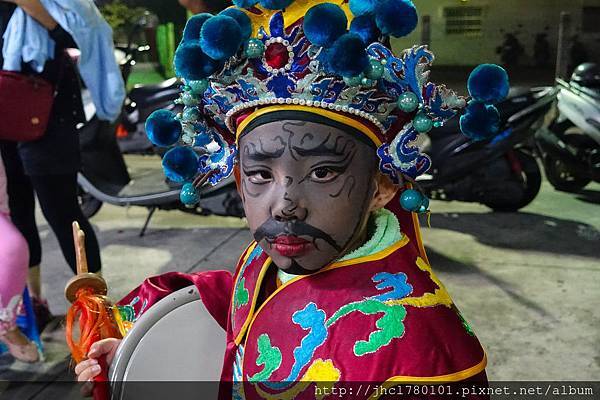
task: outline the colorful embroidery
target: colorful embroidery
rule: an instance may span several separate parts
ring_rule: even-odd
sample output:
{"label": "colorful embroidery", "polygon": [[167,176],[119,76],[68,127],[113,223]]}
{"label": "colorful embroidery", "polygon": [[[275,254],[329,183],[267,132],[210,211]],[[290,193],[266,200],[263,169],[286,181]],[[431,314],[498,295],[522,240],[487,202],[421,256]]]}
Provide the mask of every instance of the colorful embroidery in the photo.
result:
{"label": "colorful embroidery", "polygon": [[245,278],[242,278],[239,282],[239,283],[236,289],[234,302],[235,306],[236,310],[237,309],[247,304],[249,300],[249,291],[246,289],[245,284]]}
{"label": "colorful embroidery", "polygon": [[339,381],[341,373],[334,365],[331,360],[316,359],[310,366],[302,377],[299,382],[286,391],[274,394],[266,393],[257,383],[255,387],[260,396],[265,399],[282,400],[290,400],[295,399],[298,395],[304,391],[314,382],[319,390],[314,390],[315,398],[320,400],[327,396],[332,392],[332,388],[335,386],[335,382]]}
{"label": "colorful embroidery", "polygon": [[272,373],[278,369],[282,362],[282,355],[280,349],[271,345],[270,337],[266,334],[263,334],[259,336],[257,343],[259,356],[256,361],[257,366],[264,365],[263,370],[248,378],[251,381],[266,381],[272,374]]}
{"label": "colorful embroidery", "polygon": [[420,257],[418,257],[416,263],[419,269],[428,273],[431,280],[439,287],[432,293],[426,293],[422,296],[418,297],[409,297],[401,299],[387,300],[385,304],[392,305],[408,305],[420,308],[426,307],[430,307],[439,305],[443,305],[450,308],[453,303],[448,293],[443,285],[435,275],[429,265]]}

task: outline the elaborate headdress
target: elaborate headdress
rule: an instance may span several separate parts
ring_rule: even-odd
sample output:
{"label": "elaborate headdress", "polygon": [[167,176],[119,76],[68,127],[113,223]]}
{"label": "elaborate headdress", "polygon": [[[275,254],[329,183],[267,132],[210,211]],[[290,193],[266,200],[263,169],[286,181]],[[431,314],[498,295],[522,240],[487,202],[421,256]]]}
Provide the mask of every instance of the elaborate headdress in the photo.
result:
{"label": "elaborate headdress", "polygon": [[[233,0],[234,5],[218,15],[199,14],[189,19],[175,57],[175,68],[184,85],[180,101],[185,107],[180,115],[160,110],[147,119],[147,132],[151,141],[158,146],[173,146],[162,159],[165,172],[171,180],[185,184],[182,191],[182,201],[192,204],[198,201],[192,181],[196,175],[210,173],[209,182],[215,184],[232,173],[236,157],[237,139],[255,119],[270,113],[290,111],[316,114],[350,127],[368,137],[377,149],[380,170],[397,183],[405,176],[415,178],[429,169],[431,160],[414,145],[418,135],[442,124],[467,105],[466,100],[443,86],[428,82],[428,69],[435,57],[425,46],[416,46],[395,56],[387,44],[390,36],[398,37],[407,35],[417,26],[418,18],[415,6],[408,0]],[[499,115],[493,104],[506,96],[509,88],[506,73],[499,66],[486,65],[476,68],[469,81],[470,101],[460,125],[466,134],[476,139],[496,133],[498,129]]]}

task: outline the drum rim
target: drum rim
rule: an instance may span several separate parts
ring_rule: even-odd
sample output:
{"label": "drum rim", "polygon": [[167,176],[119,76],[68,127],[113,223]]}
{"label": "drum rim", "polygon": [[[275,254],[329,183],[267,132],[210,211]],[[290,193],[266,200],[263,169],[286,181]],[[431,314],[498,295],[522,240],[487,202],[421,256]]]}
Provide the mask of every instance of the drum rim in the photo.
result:
{"label": "drum rim", "polygon": [[[152,328],[161,318],[157,313],[144,313],[135,323],[148,327],[143,331],[132,329],[125,337],[119,345],[115,354],[113,361],[109,367],[109,380],[111,384],[112,399],[119,399],[124,375],[127,368],[120,368],[124,361],[130,359],[137,346],[144,334]],[[197,289],[193,284],[189,286],[178,290],[165,297],[151,307],[163,308],[168,313],[189,303],[202,300]],[[130,341],[133,344],[129,345]]]}

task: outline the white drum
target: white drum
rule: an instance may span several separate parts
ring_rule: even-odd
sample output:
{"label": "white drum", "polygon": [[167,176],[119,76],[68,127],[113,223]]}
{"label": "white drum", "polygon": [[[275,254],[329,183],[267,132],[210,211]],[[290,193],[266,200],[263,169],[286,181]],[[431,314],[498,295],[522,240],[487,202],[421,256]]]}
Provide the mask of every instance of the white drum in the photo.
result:
{"label": "white drum", "polygon": [[109,369],[112,396],[112,400],[151,399],[173,399],[198,398],[200,390],[203,399],[216,398],[226,343],[225,332],[210,315],[201,301],[195,285],[175,292],[156,303],[139,318],[120,345]]}

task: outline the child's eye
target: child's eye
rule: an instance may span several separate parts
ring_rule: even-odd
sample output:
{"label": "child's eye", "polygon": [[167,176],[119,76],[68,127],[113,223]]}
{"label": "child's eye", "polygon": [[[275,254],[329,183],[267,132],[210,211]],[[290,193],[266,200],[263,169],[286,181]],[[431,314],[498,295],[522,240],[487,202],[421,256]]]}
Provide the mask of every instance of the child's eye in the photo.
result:
{"label": "child's eye", "polygon": [[251,183],[260,184],[264,184],[269,182],[273,179],[271,172],[266,170],[259,170],[255,171],[247,172],[248,178],[249,179]]}
{"label": "child's eye", "polygon": [[328,167],[320,167],[315,169],[311,172],[310,176],[312,180],[321,183],[328,182],[334,180],[341,173],[338,171],[336,171]]}

